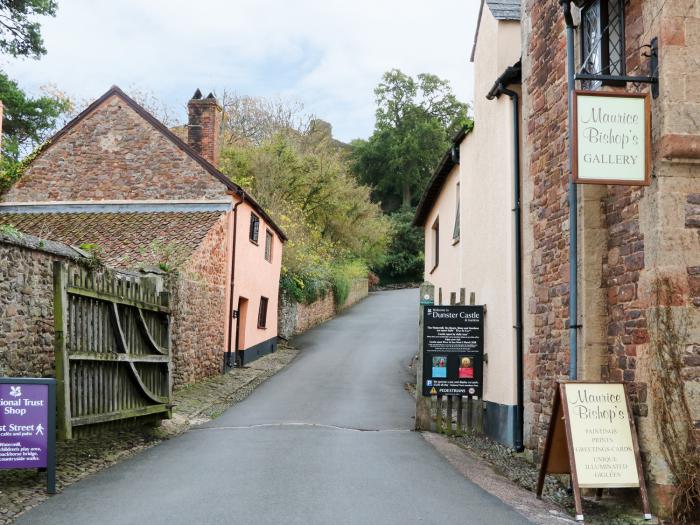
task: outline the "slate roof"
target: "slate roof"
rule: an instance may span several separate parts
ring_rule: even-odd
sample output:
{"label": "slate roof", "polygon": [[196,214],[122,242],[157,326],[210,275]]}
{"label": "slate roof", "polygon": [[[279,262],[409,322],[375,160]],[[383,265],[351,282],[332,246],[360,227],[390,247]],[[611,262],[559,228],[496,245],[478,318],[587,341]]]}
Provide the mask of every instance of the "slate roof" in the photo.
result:
{"label": "slate roof", "polygon": [[422,195],[416,210],[416,214],[412,223],[413,226],[420,227],[424,225],[441,192],[443,186],[449,174],[458,163],[452,154],[453,148],[458,148],[471,129],[464,128],[453,139],[451,147],[443,156],[439,164]]}
{"label": "slate roof", "polygon": [[0,212],[0,225],[10,224],[22,233],[57,241],[73,246],[84,244],[96,244],[102,252],[100,259],[108,266],[121,269],[135,269],[142,265],[156,266],[168,256],[178,261],[171,260],[170,264],[185,261],[200,244],[211,228],[222,215],[220,211],[207,212],[161,212],[145,213],[141,212],[97,213],[12,213]]}
{"label": "slate roof", "polygon": [[485,0],[493,16],[498,20],[520,20],[521,16],[521,4],[520,0]]}

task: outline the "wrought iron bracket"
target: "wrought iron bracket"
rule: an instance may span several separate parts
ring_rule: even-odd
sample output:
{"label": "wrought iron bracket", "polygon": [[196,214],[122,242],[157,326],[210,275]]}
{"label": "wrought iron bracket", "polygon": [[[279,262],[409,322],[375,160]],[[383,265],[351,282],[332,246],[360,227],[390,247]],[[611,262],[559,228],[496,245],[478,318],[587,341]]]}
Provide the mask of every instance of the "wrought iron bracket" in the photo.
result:
{"label": "wrought iron bracket", "polygon": [[626,83],[646,83],[651,85],[651,94],[654,99],[658,98],[659,94],[659,88],[658,65],[659,58],[658,47],[658,38],[654,37],[648,46],[650,51],[643,55],[650,58],[650,66],[651,76],[645,76],[608,75],[598,74],[579,73],[574,76],[575,80],[584,81],[617,82]]}

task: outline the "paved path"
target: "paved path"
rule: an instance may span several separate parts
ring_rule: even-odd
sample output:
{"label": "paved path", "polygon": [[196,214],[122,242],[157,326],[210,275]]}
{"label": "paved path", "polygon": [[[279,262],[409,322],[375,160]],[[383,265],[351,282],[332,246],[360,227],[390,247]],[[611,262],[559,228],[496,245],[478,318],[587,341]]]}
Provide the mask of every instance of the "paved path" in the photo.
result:
{"label": "paved path", "polygon": [[164,443],[70,487],[17,520],[23,524],[235,524],[440,524],[524,524],[527,520],[458,474],[412,427],[413,402],[404,389],[408,363],[417,345],[417,294],[416,290],[376,293],[346,313],[299,338],[296,343],[303,351],[297,360],[241,402],[210,423]]}

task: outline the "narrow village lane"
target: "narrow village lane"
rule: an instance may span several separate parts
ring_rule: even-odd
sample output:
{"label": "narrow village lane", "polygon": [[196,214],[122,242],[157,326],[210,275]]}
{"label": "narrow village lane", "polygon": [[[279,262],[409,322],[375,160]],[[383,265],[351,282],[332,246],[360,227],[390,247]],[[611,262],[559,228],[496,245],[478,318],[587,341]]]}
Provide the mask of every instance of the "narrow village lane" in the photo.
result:
{"label": "narrow village lane", "polygon": [[376,293],[346,313],[299,338],[296,343],[303,350],[297,360],[246,399],[210,423],[160,445],[73,486],[18,519],[19,524],[228,524],[416,524],[523,524],[527,520],[464,478],[417,433],[412,432],[413,401],[403,388],[408,378],[407,365],[417,346],[417,294],[416,290]]}

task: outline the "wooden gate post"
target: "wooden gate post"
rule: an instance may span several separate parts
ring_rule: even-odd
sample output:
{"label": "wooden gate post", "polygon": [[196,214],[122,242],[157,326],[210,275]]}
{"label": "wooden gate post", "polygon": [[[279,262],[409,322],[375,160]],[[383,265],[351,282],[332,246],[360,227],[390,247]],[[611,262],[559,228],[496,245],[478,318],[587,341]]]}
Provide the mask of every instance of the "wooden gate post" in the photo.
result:
{"label": "wooden gate post", "polygon": [[67,284],[68,276],[67,267],[64,262],[56,261],[53,264],[54,308],[54,328],[55,332],[54,345],[54,355],[57,384],[56,399],[58,418],[58,435],[59,439],[67,440],[72,439],[72,433],[70,399],[70,379],[69,358],[66,346],[66,338],[68,323],[68,307]]}
{"label": "wooden gate post", "polygon": [[[420,430],[430,431],[431,427],[430,398],[423,396],[422,392],[423,384],[423,333],[424,329],[423,310],[423,305],[428,304],[434,304],[435,288],[431,283],[424,282],[420,287],[419,326],[418,357],[416,369],[416,406],[415,429]],[[442,407],[439,405],[438,410],[440,411]]]}

